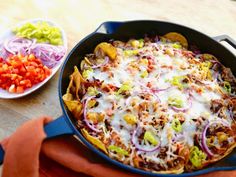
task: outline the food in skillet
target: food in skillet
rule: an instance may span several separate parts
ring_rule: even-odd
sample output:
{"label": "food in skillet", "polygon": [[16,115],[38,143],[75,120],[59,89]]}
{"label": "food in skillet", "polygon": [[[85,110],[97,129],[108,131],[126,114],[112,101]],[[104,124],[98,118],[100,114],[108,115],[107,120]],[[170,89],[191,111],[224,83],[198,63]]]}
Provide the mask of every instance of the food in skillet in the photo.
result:
{"label": "food in skillet", "polygon": [[184,36],[174,32],[162,36],[156,36],[155,38],[131,39],[127,42],[113,41],[109,43],[103,42],[97,45],[93,53],[86,55],[81,63],[81,70],[79,71],[76,66],[70,77],[70,82],[66,93],[63,97],[64,102],[76,119],[78,127],[86,139],[110,157],[123,163],[141,169],[161,173],[179,173],[201,169],[206,166],[221,159],[230,153],[236,146],[236,81],[230,69],[223,66],[212,54],[197,54],[187,49],[188,43]]}

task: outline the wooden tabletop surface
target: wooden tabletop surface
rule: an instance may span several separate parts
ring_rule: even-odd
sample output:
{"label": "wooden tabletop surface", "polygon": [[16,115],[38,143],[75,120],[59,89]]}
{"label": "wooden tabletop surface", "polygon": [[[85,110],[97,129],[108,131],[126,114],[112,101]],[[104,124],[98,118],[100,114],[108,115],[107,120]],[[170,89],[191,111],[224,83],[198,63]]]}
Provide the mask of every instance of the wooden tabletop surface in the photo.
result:
{"label": "wooden tabletop surface", "polygon": [[[211,36],[215,36],[223,34],[227,34],[236,40],[236,0],[183,0],[179,1],[175,0],[116,0],[65,0],[26,0],[0,0],[1,13],[0,14],[0,33],[15,24],[27,19],[36,18],[47,18],[57,23],[64,28],[68,39],[68,52],[72,49],[74,45],[87,35],[95,30],[98,25],[105,21],[118,21],[140,19],[147,19],[168,21],[182,24],[203,32]],[[59,102],[57,89],[60,70],[54,77],[45,85],[30,95],[23,98],[12,100],[6,100],[0,99],[0,140],[14,132],[20,125],[28,120],[37,118],[43,115],[47,115],[56,118],[62,114]]]}

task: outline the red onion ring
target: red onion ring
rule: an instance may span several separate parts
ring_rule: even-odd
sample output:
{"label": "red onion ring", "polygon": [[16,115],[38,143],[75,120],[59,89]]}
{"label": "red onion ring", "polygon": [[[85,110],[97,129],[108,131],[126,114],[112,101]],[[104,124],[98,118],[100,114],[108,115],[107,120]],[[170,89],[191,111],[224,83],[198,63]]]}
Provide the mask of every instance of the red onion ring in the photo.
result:
{"label": "red onion ring", "polygon": [[214,156],[214,155],[208,147],[206,143],[206,134],[207,130],[210,126],[209,122],[205,127],[202,134],[201,139],[202,139],[201,143],[202,141],[202,146],[203,150],[207,153],[207,155],[211,157]]}
{"label": "red onion ring", "polygon": [[219,123],[223,124],[225,126],[230,127],[230,125],[222,120],[223,121],[217,121],[212,123],[208,123],[205,127],[202,133],[201,138],[201,145],[203,146],[201,146],[205,152],[206,152],[209,157],[215,156],[214,155],[208,147],[206,143],[206,133],[209,127],[212,125]]}
{"label": "red onion ring", "polygon": [[50,68],[54,67],[57,63],[58,61],[62,59],[65,54],[65,48],[62,46],[54,46],[49,44],[41,43],[40,44],[36,44],[30,48],[30,53],[32,53],[38,58],[40,58],[43,63],[44,64]]}
{"label": "red onion ring", "polygon": [[232,106],[229,110],[229,117],[233,120],[231,121],[235,121],[233,113],[233,109]]}
{"label": "red onion ring", "polygon": [[32,46],[33,42],[34,41],[29,39],[23,38],[16,37],[9,39],[4,42],[4,47],[6,51],[15,55],[16,54],[22,50],[25,53],[28,48]]}
{"label": "red onion ring", "polygon": [[215,64],[222,65],[219,61],[215,60],[208,60],[212,63]]}
{"label": "red onion ring", "polygon": [[159,102],[160,104],[161,101],[159,97],[155,94],[151,92],[151,93],[148,94],[155,96],[154,97],[156,98],[157,102]]}
{"label": "red onion ring", "polygon": [[104,60],[105,58],[104,62],[98,65],[94,65],[90,68],[96,69],[94,68],[98,68],[104,66],[108,63],[109,59],[109,57],[105,56]]}
{"label": "red onion ring", "polygon": [[159,149],[160,148],[160,144],[161,144],[159,141],[158,145],[151,149],[145,149],[139,146],[139,144],[135,142],[135,138],[137,133],[138,127],[134,130],[134,131],[132,135],[131,141],[132,143],[135,147],[137,149],[140,151],[147,152],[153,152]]}
{"label": "red onion ring", "polygon": [[131,96],[127,98],[125,102],[125,105],[128,106],[131,98]]}
{"label": "red onion ring", "polygon": [[219,73],[217,78],[220,82],[224,82],[221,76],[221,74],[220,75]]}
{"label": "red onion ring", "polygon": [[92,130],[96,132],[102,132],[96,128],[92,125],[91,124],[87,119],[86,117],[87,113],[87,108],[86,110],[88,102],[88,101],[96,97],[94,96],[90,96],[92,97],[89,97],[84,101],[83,112],[84,121],[88,127]]}
{"label": "red onion ring", "polygon": [[144,84],[140,82],[137,83],[146,90],[150,90],[151,89]]}
{"label": "red onion ring", "polygon": [[14,37],[4,42],[4,48],[8,53],[13,54],[21,53],[23,55],[28,55],[32,53],[33,54],[42,61],[44,65],[48,66],[49,68],[53,68],[57,63],[58,61],[62,59],[65,54],[65,50],[64,46],[56,46],[44,43],[37,43],[36,45],[36,41],[34,38],[33,40],[22,38]]}
{"label": "red onion ring", "polygon": [[158,99],[158,102],[161,102],[160,97],[159,99],[158,95],[155,94],[152,89],[144,85],[143,83],[139,82],[139,85],[143,87],[144,89],[146,89],[139,93],[147,93],[155,97],[157,101]]}
{"label": "red onion ring", "polygon": [[2,57],[5,61],[6,57],[7,59],[9,55],[10,55],[12,54],[8,52],[3,45],[2,43],[0,46],[0,57]]}
{"label": "red onion ring", "polygon": [[153,92],[158,92],[165,91],[171,88],[171,86],[164,88],[160,88],[152,89]]}

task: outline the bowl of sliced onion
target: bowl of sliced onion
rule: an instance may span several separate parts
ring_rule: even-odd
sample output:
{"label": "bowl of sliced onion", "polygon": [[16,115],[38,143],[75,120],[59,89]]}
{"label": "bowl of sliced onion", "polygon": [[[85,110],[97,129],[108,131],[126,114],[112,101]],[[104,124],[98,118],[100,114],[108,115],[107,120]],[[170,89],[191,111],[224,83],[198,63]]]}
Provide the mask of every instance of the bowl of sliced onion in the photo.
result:
{"label": "bowl of sliced onion", "polygon": [[46,19],[33,19],[21,22],[11,29],[9,29],[3,33],[0,37],[0,98],[6,99],[10,99],[19,98],[27,95],[38,89],[51,79],[55,74],[58,70],[62,64],[65,58],[67,51],[67,40],[66,35],[63,29],[58,25],[56,23]]}

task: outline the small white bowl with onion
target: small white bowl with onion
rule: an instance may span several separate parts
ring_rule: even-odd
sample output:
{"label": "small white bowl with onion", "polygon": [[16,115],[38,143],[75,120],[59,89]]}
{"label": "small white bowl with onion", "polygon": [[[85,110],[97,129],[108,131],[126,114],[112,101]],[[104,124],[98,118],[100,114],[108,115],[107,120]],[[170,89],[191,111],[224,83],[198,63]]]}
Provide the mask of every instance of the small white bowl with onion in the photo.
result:
{"label": "small white bowl with onion", "polygon": [[[27,88],[21,93],[15,93],[9,92],[9,89],[7,90],[0,87],[0,98],[5,99],[13,99],[22,97],[27,95],[35,91],[41,87],[53,77],[60,67],[64,61],[66,57],[67,51],[67,40],[66,35],[63,29],[58,25],[54,22],[47,19],[32,19],[30,20],[24,21],[18,24],[13,28],[8,30],[0,36],[0,57],[4,59],[8,58],[9,56],[16,55],[20,53],[24,55],[30,55],[31,53],[37,58],[41,60],[42,64],[48,67],[51,71],[50,75],[49,75],[43,80],[29,88]],[[55,45],[49,42],[45,42],[43,41],[39,42],[39,39],[30,38],[17,36],[13,30],[22,27],[24,24],[40,24],[45,23],[51,27],[55,27],[59,30],[60,34],[60,44]],[[53,41],[53,37],[52,40]]]}

